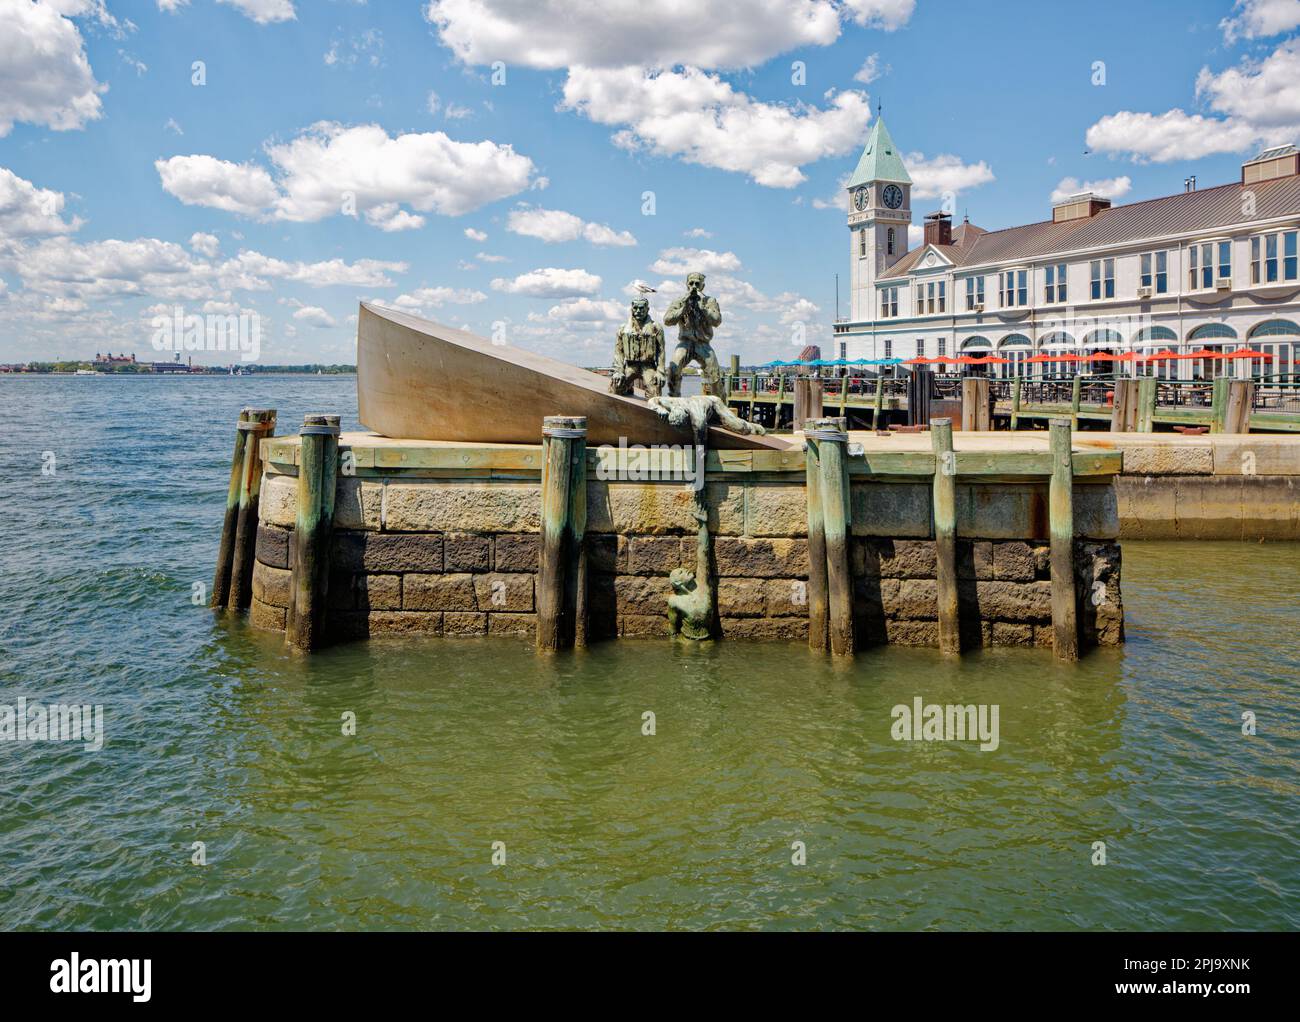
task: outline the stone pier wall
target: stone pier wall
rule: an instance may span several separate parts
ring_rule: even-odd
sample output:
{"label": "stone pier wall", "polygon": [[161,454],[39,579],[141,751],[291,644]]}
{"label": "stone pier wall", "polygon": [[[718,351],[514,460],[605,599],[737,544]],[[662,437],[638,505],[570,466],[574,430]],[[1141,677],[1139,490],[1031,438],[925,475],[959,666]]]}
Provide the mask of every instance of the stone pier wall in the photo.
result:
{"label": "stone pier wall", "polygon": [[[339,479],[328,604],[328,629],[339,640],[406,632],[440,635],[528,635],[533,633],[541,494],[536,472],[513,468],[480,475],[434,469],[421,476],[400,469]],[[743,471],[720,461],[705,487],[717,574],[717,605],[723,639],[802,640],[807,637],[807,545],[802,453],[776,471]],[[668,574],[675,568],[696,566],[692,494],[680,481],[629,482],[598,479],[595,462],[589,465],[588,524],[590,633],[595,638],[647,638],[667,635]],[[973,482],[958,484],[959,585],[965,645],[1052,645],[1045,482]],[[857,479],[853,482],[851,563],[860,643],[938,646],[936,560],[931,530],[930,479]],[[1076,578],[1085,644],[1114,644],[1124,640],[1115,490],[1107,476],[1075,485]],[[289,597],[289,560],[297,490],[292,464],[268,458],[262,493],[251,621],[260,628],[283,629]]]}

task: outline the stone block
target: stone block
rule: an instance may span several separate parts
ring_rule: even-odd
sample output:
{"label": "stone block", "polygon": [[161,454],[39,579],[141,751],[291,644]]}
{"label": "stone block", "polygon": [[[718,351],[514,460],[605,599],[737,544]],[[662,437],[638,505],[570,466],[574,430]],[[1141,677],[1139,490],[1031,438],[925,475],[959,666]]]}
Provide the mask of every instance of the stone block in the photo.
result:
{"label": "stone block", "polygon": [[[594,533],[588,532],[586,536],[589,570],[611,574],[626,573],[628,542],[627,537],[606,533]],[[499,565],[497,570],[525,570],[520,568],[505,568]],[[536,566],[536,548],[534,548],[534,570]]]}
{"label": "stone block", "polygon": [[668,597],[673,591],[665,579],[629,576],[615,576],[614,586],[616,610],[621,619],[625,615],[643,615],[658,616],[666,614]]}
{"label": "stone block", "polygon": [[[959,537],[992,540],[1046,540],[1049,536],[1048,488],[1047,484],[968,484],[959,482],[957,486],[957,529]],[[1077,535],[1100,539],[1116,538],[1119,533],[1119,517],[1116,493],[1112,483],[1101,484],[1076,484],[1074,488],[1074,522]]]}
{"label": "stone block", "polygon": [[808,623],[807,618],[787,617],[730,617],[722,616],[720,622],[720,631],[724,639],[756,641],[807,641]]}
{"label": "stone block", "polygon": [[256,560],[253,565],[252,582],[252,594],[253,598],[267,605],[284,608],[289,606],[292,581],[292,574],[289,570],[271,567]]}
{"label": "stone block", "polygon": [[484,613],[460,612],[445,612],[443,616],[443,634],[447,636],[474,636],[487,634],[488,624],[488,615]]}
{"label": "stone block", "polygon": [[619,635],[624,638],[662,638],[670,635],[665,603],[663,614],[627,614],[619,616]]}
{"label": "stone block", "polygon": [[395,574],[358,574],[351,577],[354,600],[353,607],[358,610],[398,610],[403,608],[402,593],[402,576]]}
{"label": "stone block", "polygon": [[327,614],[326,625],[327,636],[332,640],[365,639],[376,635],[395,634],[412,634],[441,635],[443,614],[436,612],[399,611],[334,611]]}
{"label": "stone block", "polygon": [[1175,480],[1123,475],[1114,480],[1118,512],[1122,525],[1120,539],[1172,539],[1178,536],[1178,508]]}
{"label": "stone block", "polygon": [[908,483],[861,482],[852,484],[850,489],[852,518],[851,531],[854,536],[887,536],[893,538],[924,538],[932,536],[931,488],[928,482]]}
{"label": "stone block", "polygon": [[626,565],[623,572],[634,575],[658,575],[665,576],[678,567],[687,566],[693,569],[696,561],[693,538],[685,540],[678,536],[633,536],[626,538]]}
{"label": "stone block", "polygon": [[886,616],[906,620],[937,620],[937,582],[932,579],[904,579],[899,581],[898,587],[887,598],[882,591],[882,600]]}
{"label": "stone block", "polygon": [[765,614],[766,606],[764,580],[755,578],[722,578],[717,583],[717,611],[721,617],[760,617]]}
{"label": "stone block", "polygon": [[807,493],[801,477],[800,483],[750,483],[745,490],[745,535],[752,537],[786,537],[805,536],[807,531]]}
{"label": "stone block", "polygon": [[334,524],[336,528],[376,531],[381,529],[382,523],[384,488],[382,483],[374,480],[345,476],[340,476],[336,488]]}
{"label": "stone block", "polygon": [[327,593],[327,607],[336,610],[350,610],[355,609],[355,594],[352,574],[332,571],[329,577]]}
{"label": "stone block", "polygon": [[443,571],[443,536],[431,534],[384,534],[354,531],[344,532],[335,532],[330,565],[337,570],[355,573],[406,572],[434,573]]}
{"label": "stone block", "polygon": [[1027,623],[999,622],[991,622],[991,645],[998,646],[1034,646],[1034,625]]}
{"label": "stone block", "polygon": [[[444,571],[449,572],[489,572],[492,568],[492,540],[490,536],[465,533],[449,533],[444,536]],[[535,561],[532,570],[536,568]]]}
{"label": "stone block", "polygon": [[992,544],[993,558],[993,578],[1006,581],[1031,582],[1036,579],[1036,564],[1033,551],[1029,544],[1016,541],[1005,541]]}
{"label": "stone block", "polygon": [[493,573],[486,575],[477,575],[473,577],[479,609],[494,612],[532,612],[534,608],[534,573]]}
{"label": "stone block", "polygon": [[885,539],[873,541],[879,564],[879,573],[882,578],[935,578],[937,573],[937,562],[934,542],[930,540],[894,540]]}
{"label": "stone block", "polygon": [[1217,475],[1274,476],[1300,476],[1300,445],[1292,437],[1252,435],[1248,437],[1219,436],[1213,440],[1213,472]]}
{"label": "stone block", "polygon": [[284,631],[286,626],[286,608],[273,606],[263,603],[254,597],[250,603],[249,622],[252,627],[261,630]]}
{"label": "stone block", "polygon": [[1123,444],[1123,476],[1156,476],[1212,474],[1214,470],[1215,452],[1210,442],[1189,440],[1181,441],[1172,438],[1166,441],[1150,444]]}
{"label": "stone block", "polygon": [[296,521],[297,497],[297,477],[266,472],[262,480],[259,501],[259,519],[262,523],[291,529]]}
{"label": "stone block", "polygon": [[987,541],[958,540],[956,544],[957,577],[962,580],[989,580],[995,578],[994,553],[994,543]]}
{"label": "stone block", "polygon": [[807,598],[807,582],[802,579],[769,579],[764,582],[764,597],[767,616],[776,617],[794,616],[799,617],[806,617],[808,613]]}
{"label": "stone block", "polygon": [[[588,477],[588,532],[653,535],[696,532],[697,523],[693,514],[695,493],[680,482],[635,483],[599,480]],[[744,484],[737,482],[706,482],[705,495],[710,530],[714,536],[743,534],[744,528]]]}
{"label": "stone block", "polygon": [[1000,581],[982,581],[976,583],[977,608],[962,607],[963,615],[970,610],[976,610],[981,620],[999,620],[1019,623],[1049,621],[1051,617],[1050,582],[1019,583]]}
{"label": "stone block", "polygon": [[806,578],[808,571],[807,540],[790,538],[752,539],[729,537],[719,537],[715,542],[714,549],[717,572],[724,577]]}
{"label": "stone block", "polygon": [[465,573],[447,575],[435,574],[410,573],[403,578],[404,609],[423,611],[453,611],[462,612],[479,610],[475,592],[475,579],[483,577]]}
{"label": "stone block", "polygon": [[289,569],[289,549],[292,530],[265,524],[259,524],[256,535],[255,556],[256,560],[270,567],[285,569]]}
{"label": "stone block", "polygon": [[890,620],[887,624],[887,639],[890,644],[909,646],[938,647],[938,621]]}
{"label": "stone block", "polygon": [[536,615],[532,613],[506,613],[494,612],[488,614],[488,635],[534,636],[536,629]]}
{"label": "stone block", "polygon": [[494,570],[508,572],[537,571],[539,566],[539,533],[529,534],[502,534],[494,537]]}
{"label": "stone block", "polygon": [[501,533],[536,532],[540,527],[540,485],[496,482],[430,481],[423,483],[390,483],[386,485],[384,529],[389,532],[446,532]]}

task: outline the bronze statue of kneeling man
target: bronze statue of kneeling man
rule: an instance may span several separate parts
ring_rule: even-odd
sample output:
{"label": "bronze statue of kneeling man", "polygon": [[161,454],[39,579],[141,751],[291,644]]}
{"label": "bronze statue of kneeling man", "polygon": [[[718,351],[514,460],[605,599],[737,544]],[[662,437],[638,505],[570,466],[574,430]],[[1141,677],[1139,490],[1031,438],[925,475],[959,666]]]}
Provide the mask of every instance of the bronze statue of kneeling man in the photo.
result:
{"label": "bronze statue of kneeling man", "polygon": [[648,299],[638,298],[631,302],[629,321],[618,330],[614,359],[614,371],[609,388],[611,393],[622,396],[633,396],[635,384],[639,383],[648,398],[659,397],[665,377],[662,368],[665,345],[663,328],[650,318]]}

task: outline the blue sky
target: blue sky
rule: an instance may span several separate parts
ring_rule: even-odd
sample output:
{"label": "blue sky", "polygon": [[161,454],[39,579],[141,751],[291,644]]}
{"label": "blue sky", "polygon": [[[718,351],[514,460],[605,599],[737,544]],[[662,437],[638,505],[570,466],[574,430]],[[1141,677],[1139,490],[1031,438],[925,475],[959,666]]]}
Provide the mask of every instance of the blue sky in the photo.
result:
{"label": "blue sky", "polygon": [[916,217],[946,201],[989,230],[1047,217],[1053,193],[1092,185],[1122,203],[1179,191],[1190,172],[1205,186],[1234,179],[1242,158],[1266,144],[1300,139],[1300,0],[1060,3],[935,0],[530,0],[0,0],[0,361],[83,356],[110,348],[152,356],[150,318],[179,304],[186,313],[257,313],[265,362],[353,361],[356,303],[363,297],[487,334],[581,364],[605,364],[634,280],[660,288],[651,305],[657,319],[689,266],[704,268],[725,312],[716,347],[749,360],[786,356],[803,340],[825,343],[835,311],[835,273],[848,274],[841,180],[853,169],[878,103],[916,181]]}

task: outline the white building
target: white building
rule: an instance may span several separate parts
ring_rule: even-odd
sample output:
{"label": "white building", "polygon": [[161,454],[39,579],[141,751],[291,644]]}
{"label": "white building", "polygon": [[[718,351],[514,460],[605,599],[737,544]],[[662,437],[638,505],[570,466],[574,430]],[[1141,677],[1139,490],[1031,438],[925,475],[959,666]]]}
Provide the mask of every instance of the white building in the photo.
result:
{"label": "white building", "polygon": [[[1291,145],[1267,150],[1243,166],[1241,181],[1196,191],[1194,178],[1181,194],[1118,206],[1089,192],[1056,204],[1045,221],[991,232],[966,222],[954,228],[948,212],[926,214],[922,244],[909,248],[912,180],[882,120],[877,119],[847,190],[851,274],[851,315],[835,324],[835,339],[850,358],[902,358],[994,354],[1011,359],[1011,365],[989,367],[998,375],[1015,374],[1023,360],[1036,353],[1229,351],[1248,346],[1275,356],[1273,361],[1193,359],[1118,364],[1119,371],[1183,378],[1300,372],[1300,151]],[[1110,364],[1046,363],[1019,370],[1058,375],[1081,371],[1110,372]]]}

